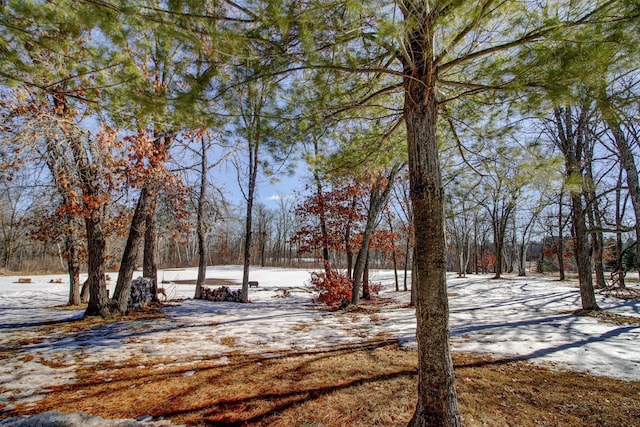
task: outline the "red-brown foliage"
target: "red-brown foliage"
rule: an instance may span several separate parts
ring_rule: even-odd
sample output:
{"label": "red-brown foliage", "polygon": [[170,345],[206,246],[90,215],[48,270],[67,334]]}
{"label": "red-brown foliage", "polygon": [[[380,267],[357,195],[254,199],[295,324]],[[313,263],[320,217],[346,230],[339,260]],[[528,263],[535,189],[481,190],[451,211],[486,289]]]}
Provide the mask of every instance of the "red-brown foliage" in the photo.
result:
{"label": "red-brown foliage", "polygon": [[312,272],[311,283],[315,290],[319,293],[316,301],[332,307],[348,304],[351,300],[352,294],[352,281],[346,274],[333,270],[329,269],[323,272]]}

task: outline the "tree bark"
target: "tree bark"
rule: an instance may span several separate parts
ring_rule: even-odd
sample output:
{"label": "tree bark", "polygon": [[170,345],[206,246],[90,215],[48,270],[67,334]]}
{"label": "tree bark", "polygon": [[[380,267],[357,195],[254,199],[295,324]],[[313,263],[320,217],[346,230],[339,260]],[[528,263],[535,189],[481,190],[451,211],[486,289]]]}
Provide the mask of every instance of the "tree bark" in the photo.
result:
{"label": "tree bark", "polygon": [[[86,211],[85,218],[88,257],[87,262],[88,273],[87,286],[89,290],[89,299],[87,308],[84,316],[100,316],[106,318],[111,316],[110,306],[106,286],[105,275],[106,241],[103,229],[103,222],[102,205],[95,205],[83,206]],[[82,191],[87,200],[99,200],[101,195],[98,175],[95,169],[91,164],[89,156],[83,143],[85,136],[78,132],[73,132],[69,137],[69,144],[77,168],[76,172],[82,187]],[[89,145],[93,141],[88,141]]]}
{"label": "tree bark", "polygon": [[157,230],[157,220],[155,212],[157,203],[155,196],[146,215],[145,222],[144,248],[143,253],[143,276],[149,278],[153,279],[155,289],[157,289],[158,285],[156,254]]}
{"label": "tree bark", "polygon": [[564,238],[563,234],[564,226],[564,222],[562,214],[563,198],[563,192],[560,192],[559,196],[558,209],[558,240],[556,250],[559,272],[559,280],[564,282],[565,278],[564,253]]}
{"label": "tree bark", "polygon": [[245,237],[243,255],[243,275],[241,293],[241,300],[246,303],[249,302],[249,289],[248,285],[250,264],[251,260],[252,232],[252,215],[257,177],[258,165],[258,151],[259,147],[257,141],[253,141],[249,143],[249,155],[250,159],[249,166],[249,180],[247,196],[247,208],[245,224]]}
{"label": "tree bark", "polygon": [[73,229],[73,225],[71,225],[70,230],[67,231],[67,235],[65,239],[65,243],[67,255],[67,264],[70,286],[69,298],[68,305],[78,305],[82,302],[80,292],[80,265],[78,249],[78,241],[76,229]]}
{"label": "tree bark", "polygon": [[585,165],[586,192],[585,196],[587,201],[586,212],[588,221],[591,246],[591,252],[596,279],[596,283],[595,287],[601,289],[606,286],[604,275],[603,254],[604,239],[603,238],[603,226],[600,212],[598,206],[598,200],[596,192],[592,166],[593,156],[593,143],[588,149]]}
{"label": "tree bark", "polygon": [[[316,196],[318,197],[319,209],[320,227],[322,242],[322,257],[325,274],[328,276],[331,270],[330,265],[328,241],[328,236],[324,198],[324,194],[319,167],[314,163],[313,170],[313,178],[316,188]],[[317,159],[320,155],[320,151],[319,142],[317,137],[314,133],[312,136],[313,140],[314,158]]]}
{"label": "tree bark", "polygon": [[151,190],[148,186],[142,188],[130,227],[128,237],[122,257],[118,278],[113,296],[114,304],[113,309],[115,314],[125,314],[127,309],[131,288],[131,283],[139,250],[146,231],[146,219],[151,211],[154,197],[150,195]]}
{"label": "tree bark", "polygon": [[107,293],[105,278],[105,264],[106,242],[102,227],[102,220],[100,212],[94,211],[86,218],[85,223],[87,234],[88,256],[88,277],[87,282],[89,290],[89,300],[87,308],[85,312],[85,316],[100,316],[104,318],[111,318],[111,313],[109,301]]}
{"label": "tree bark", "polygon": [[613,135],[615,143],[620,159],[621,164],[626,174],[628,189],[631,199],[636,221],[635,222],[636,246],[636,252],[637,258],[640,262],[640,182],[632,148],[623,131],[620,121],[605,94],[604,93],[599,102],[599,106],[605,118],[606,123]]}
{"label": "tree bark", "polygon": [[197,203],[197,228],[198,250],[199,261],[198,266],[198,273],[195,292],[194,299],[202,299],[202,290],[205,284],[207,261],[207,252],[206,241],[207,229],[205,221],[205,206],[207,183],[207,173],[208,169],[207,160],[207,154],[205,138],[201,136],[200,165],[200,185]]}
{"label": "tree bark", "polygon": [[379,216],[389,199],[395,179],[401,167],[401,164],[396,164],[391,169],[385,183],[385,179],[381,174],[377,179],[370,196],[370,203],[367,217],[367,221],[363,234],[361,247],[357,255],[353,273],[352,300],[352,304],[358,305],[360,297],[360,288],[362,284],[362,279],[368,257],[370,239],[372,235]]}
{"label": "tree bark", "polygon": [[554,113],[555,122],[557,129],[557,144],[564,155],[566,180],[570,183],[569,189],[572,206],[572,217],[575,236],[575,255],[578,272],[581,297],[582,309],[588,311],[599,310],[595,297],[589,251],[588,232],[586,221],[586,213],[583,203],[583,197],[585,193],[585,177],[583,173],[583,161],[586,139],[585,129],[586,123],[586,106],[578,111],[577,117],[573,117],[572,108],[568,106],[564,108],[555,108]]}
{"label": "tree bark", "polygon": [[408,146],[409,170],[415,229],[415,250],[416,272],[412,285],[416,288],[416,307],[419,376],[418,381],[418,399],[415,412],[408,425],[413,427],[424,426],[462,426],[454,382],[453,366],[449,346],[449,314],[446,277],[446,250],[444,206],[445,200],[441,174],[437,133],[438,102],[436,96],[437,70],[434,63],[433,54],[434,43],[431,31],[436,16],[428,17],[424,7],[405,0],[403,6],[404,17],[409,23],[405,45],[412,61],[404,60],[404,109]]}
{"label": "tree bark", "polygon": [[592,310],[599,310],[595,297],[589,251],[588,232],[585,217],[585,213],[582,201],[582,194],[578,193],[572,193],[571,196],[573,212],[573,222],[575,237],[575,255],[579,280],[582,305],[583,310],[591,311]]}

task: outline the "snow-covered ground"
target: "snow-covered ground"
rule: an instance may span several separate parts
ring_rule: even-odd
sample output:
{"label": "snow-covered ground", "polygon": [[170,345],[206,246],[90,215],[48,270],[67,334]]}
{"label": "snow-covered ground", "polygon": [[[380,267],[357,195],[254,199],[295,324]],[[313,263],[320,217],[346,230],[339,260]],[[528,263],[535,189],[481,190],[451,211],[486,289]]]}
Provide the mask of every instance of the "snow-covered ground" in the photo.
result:
{"label": "snow-covered ground", "polygon": [[[0,366],[0,413],[17,403],[35,402],[44,395],[50,386],[75,382],[76,363],[89,364],[102,361],[125,362],[135,356],[142,363],[146,360],[164,358],[167,365],[184,364],[204,359],[227,363],[225,355],[237,351],[265,354],[294,350],[316,350],[378,338],[396,338],[404,346],[415,347],[415,313],[404,304],[397,304],[378,313],[330,313],[313,304],[308,270],[268,268],[253,268],[250,279],[259,281],[259,287],[250,289],[251,304],[219,303],[192,300],[195,285],[179,285],[172,281],[196,279],[196,269],[176,269],[161,271],[159,275],[171,300],[165,318],[154,320],[119,322],[71,333],[60,333],[50,325],[60,321],[82,318],[83,311],[63,310],[60,306],[67,302],[68,288],[65,276],[31,276],[33,284],[18,283],[18,277],[0,277],[0,342],[2,362]],[[590,317],[575,316],[570,313],[580,307],[580,297],[574,282],[561,283],[551,278],[531,277],[490,280],[488,276],[455,277],[452,273],[448,278],[450,299],[452,347],[454,351],[485,352],[508,357],[557,363],[559,367],[630,380],[640,381],[640,326],[607,324]],[[640,317],[640,302],[598,297],[600,306],[610,312]],[[373,271],[372,280],[383,283],[382,296],[408,303],[408,292],[394,293],[393,271]],[[237,266],[209,267],[206,277],[241,280],[243,270]],[[54,278],[63,278],[63,284],[48,283]]]}

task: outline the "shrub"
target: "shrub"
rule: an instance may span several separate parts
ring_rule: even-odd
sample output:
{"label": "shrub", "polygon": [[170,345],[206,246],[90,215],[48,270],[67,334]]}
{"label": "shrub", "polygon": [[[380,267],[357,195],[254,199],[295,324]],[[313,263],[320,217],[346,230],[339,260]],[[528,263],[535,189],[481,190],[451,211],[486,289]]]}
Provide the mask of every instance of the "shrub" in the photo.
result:
{"label": "shrub", "polygon": [[352,281],[346,274],[331,270],[327,272],[312,272],[311,283],[313,288],[319,293],[315,301],[334,307],[348,304],[351,300],[352,294]]}

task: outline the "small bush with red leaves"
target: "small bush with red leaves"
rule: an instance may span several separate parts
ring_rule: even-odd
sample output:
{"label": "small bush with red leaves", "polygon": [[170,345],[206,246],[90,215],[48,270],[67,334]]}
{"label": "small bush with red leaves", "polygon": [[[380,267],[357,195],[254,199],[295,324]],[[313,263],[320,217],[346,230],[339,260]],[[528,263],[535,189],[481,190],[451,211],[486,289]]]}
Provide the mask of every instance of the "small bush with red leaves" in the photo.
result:
{"label": "small bush with red leaves", "polygon": [[380,292],[382,289],[382,284],[378,282],[374,282],[376,283],[371,283],[367,286],[369,286],[369,291],[371,296],[378,296]]}
{"label": "small bush with red leaves", "polygon": [[352,292],[352,281],[346,274],[331,270],[328,273],[324,272],[312,272],[311,283],[314,289],[318,292],[318,297],[314,300],[332,307],[346,305],[351,302]]}

